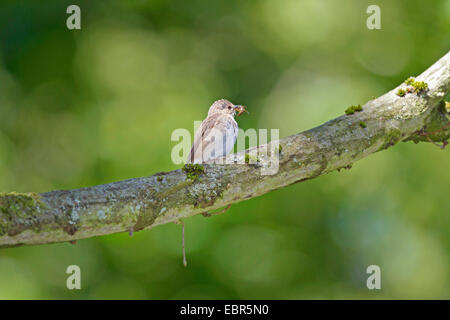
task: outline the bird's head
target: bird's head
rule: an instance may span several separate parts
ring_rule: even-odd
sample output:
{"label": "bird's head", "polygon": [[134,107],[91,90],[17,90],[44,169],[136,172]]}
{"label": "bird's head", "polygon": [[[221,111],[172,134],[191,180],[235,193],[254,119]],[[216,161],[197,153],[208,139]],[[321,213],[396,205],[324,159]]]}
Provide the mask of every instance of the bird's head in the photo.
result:
{"label": "bird's head", "polygon": [[233,104],[229,101],[225,99],[220,99],[222,100],[215,101],[211,106],[208,112],[208,116],[209,116],[215,113],[229,114],[233,116],[238,112],[238,116],[242,114],[244,112],[248,113],[243,105],[235,105]]}

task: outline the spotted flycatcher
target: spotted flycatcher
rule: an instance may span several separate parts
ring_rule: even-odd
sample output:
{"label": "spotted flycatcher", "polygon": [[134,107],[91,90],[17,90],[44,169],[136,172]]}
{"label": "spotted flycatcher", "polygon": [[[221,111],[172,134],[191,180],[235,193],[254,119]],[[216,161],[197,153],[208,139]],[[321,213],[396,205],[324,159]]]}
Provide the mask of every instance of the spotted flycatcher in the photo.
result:
{"label": "spotted flycatcher", "polygon": [[[234,105],[229,101],[224,98],[213,103],[210,108],[206,119],[202,122],[195,135],[194,142],[186,163],[202,163],[212,159],[225,156],[232,150],[237,138],[238,132],[238,125],[234,118],[236,112],[239,117],[244,111],[248,113],[243,105]],[[184,266],[187,266],[184,236],[184,223],[182,223],[182,239],[183,261]],[[228,205],[224,211],[228,209],[232,205]],[[203,215],[209,216],[208,212]]]}
{"label": "spotted flycatcher", "polygon": [[213,103],[208,111],[208,115],[204,121],[202,122],[195,135],[193,145],[188,157],[187,163],[203,163],[209,160],[225,156],[232,150],[237,138],[238,132],[238,125],[234,118],[236,114],[240,115],[244,112],[248,113],[243,105],[234,105],[229,101],[224,98]]}

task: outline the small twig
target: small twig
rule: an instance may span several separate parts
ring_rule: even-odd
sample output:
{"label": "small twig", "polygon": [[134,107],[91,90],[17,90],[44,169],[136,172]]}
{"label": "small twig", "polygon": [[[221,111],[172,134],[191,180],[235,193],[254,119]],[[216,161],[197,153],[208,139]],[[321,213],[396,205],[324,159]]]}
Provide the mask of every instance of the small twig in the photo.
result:
{"label": "small twig", "polygon": [[223,209],[219,211],[211,213],[207,212],[204,212],[201,214],[205,217],[209,217],[221,214],[226,212],[231,206],[231,204],[228,205]]}
{"label": "small twig", "polygon": [[183,263],[184,267],[187,267],[187,262],[185,248],[185,233],[184,222],[180,220],[180,221],[182,225],[182,247],[183,259]]}
{"label": "small twig", "polygon": [[425,132],[425,130],[423,128],[419,133],[419,135],[424,136],[425,136],[428,141],[441,149],[443,149],[448,145],[448,141],[444,140],[442,144],[442,145],[432,140],[429,136],[429,135],[433,135],[438,133],[442,131],[448,127],[449,125],[450,127],[450,123],[449,121],[446,125],[441,128],[431,132]]}
{"label": "small twig", "polygon": [[425,131],[423,128],[419,134],[423,136],[433,135],[442,131],[448,127],[449,125],[450,127],[450,122],[448,122],[448,123],[439,129],[436,130],[431,132],[425,132]]}
{"label": "small twig", "polygon": [[424,135],[427,139],[430,142],[434,145],[438,147],[443,150],[446,146],[448,143],[448,141],[443,141],[443,144],[441,145],[438,143],[432,140],[431,139],[428,135]]}
{"label": "small twig", "polygon": [[130,237],[133,236],[134,231],[134,227],[132,226],[130,226],[129,231],[129,235]]}
{"label": "small twig", "polygon": [[186,268],[187,264],[187,262],[185,248],[185,232],[184,223],[181,219],[173,222],[176,224],[181,224],[182,226],[182,248],[183,260],[183,264]]}

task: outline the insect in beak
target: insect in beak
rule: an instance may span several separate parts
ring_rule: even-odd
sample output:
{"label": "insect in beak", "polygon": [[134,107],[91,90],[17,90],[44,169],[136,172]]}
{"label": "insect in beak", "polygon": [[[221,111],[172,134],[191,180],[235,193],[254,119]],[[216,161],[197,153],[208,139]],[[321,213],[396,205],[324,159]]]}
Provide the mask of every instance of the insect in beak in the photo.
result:
{"label": "insect in beak", "polygon": [[250,113],[244,108],[246,107],[241,105],[237,105],[235,106],[234,106],[236,111],[238,112],[237,116],[239,116],[244,112],[246,112],[248,114]]}

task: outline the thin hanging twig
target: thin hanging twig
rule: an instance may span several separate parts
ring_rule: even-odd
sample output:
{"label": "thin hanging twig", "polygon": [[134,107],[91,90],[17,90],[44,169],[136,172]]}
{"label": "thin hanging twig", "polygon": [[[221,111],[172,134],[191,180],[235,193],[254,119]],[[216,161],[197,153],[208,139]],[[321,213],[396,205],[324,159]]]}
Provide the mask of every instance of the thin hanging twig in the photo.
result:
{"label": "thin hanging twig", "polygon": [[182,247],[183,259],[183,263],[184,267],[187,267],[187,262],[185,248],[185,229],[184,222],[182,221],[180,221],[182,225]]}

